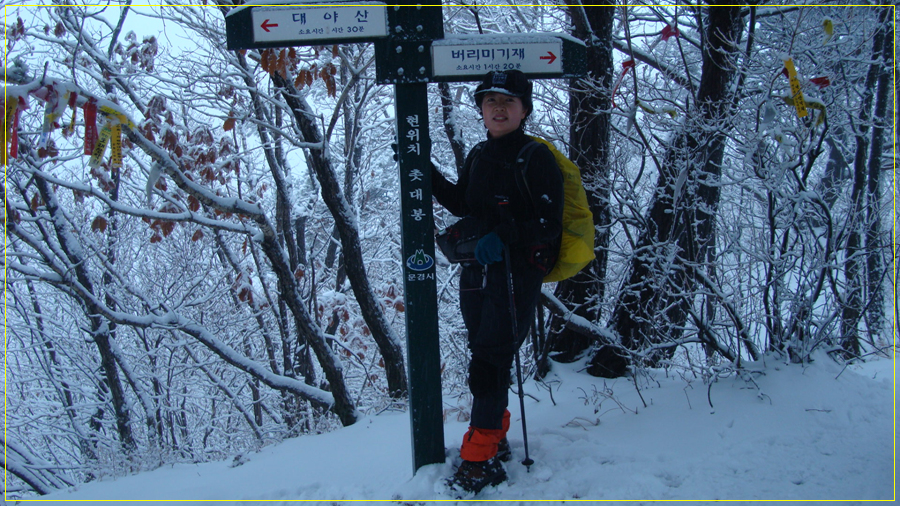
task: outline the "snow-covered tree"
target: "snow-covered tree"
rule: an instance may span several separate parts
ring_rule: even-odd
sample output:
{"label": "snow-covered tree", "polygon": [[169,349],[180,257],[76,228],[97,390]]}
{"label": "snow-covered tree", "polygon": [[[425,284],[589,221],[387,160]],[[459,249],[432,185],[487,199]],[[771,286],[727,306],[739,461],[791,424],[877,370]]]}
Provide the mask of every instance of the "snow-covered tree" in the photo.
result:
{"label": "snow-covered tree", "polygon": [[[224,18],[233,5],[136,7],[129,2],[100,6],[79,1],[40,7],[6,3],[4,194],[7,402],[4,466],[21,489],[38,493],[165,463],[229,458],[291,436],[331,430],[385,409],[403,408],[406,391],[397,174],[391,148],[395,135],[392,89],[375,84],[373,49],[366,44],[239,51],[225,49]],[[704,375],[773,353],[803,362],[822,347],[841,360],[865,356],[895,342],[887,326],[892,210],[885,173],[892,167],[891,74],[895,67],[889,10],[877,7],[673,5],[585,6],[578,4],[501,7],[448,2],[443,7],[446,34],[561,32],[586,41],[588,74],[583,80],[537,80],[529,132],[551,139],[582,167],[595,216],[598,260],[574,279],[544,291],[549,342],[527,341],[528,367],[546,356],[552,346],[573,358],[587,352],[592,373],[613,376],[648,365],[689,367]],[[447,173],[460,166],[467,150],[485,136],[471,98],[472,82],[431,86],[433,159]],[[443,391],[460,399],[444,415],[467,418],[466,343],[455,288],[457,267],[438,261]],[[438,211],[438,227],[449,218]]]}

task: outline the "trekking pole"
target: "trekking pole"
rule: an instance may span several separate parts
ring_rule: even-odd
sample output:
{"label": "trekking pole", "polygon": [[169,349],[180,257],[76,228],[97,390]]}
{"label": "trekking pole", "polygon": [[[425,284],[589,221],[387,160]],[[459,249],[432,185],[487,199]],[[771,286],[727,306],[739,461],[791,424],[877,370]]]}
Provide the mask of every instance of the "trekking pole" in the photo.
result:
{"label": "trekking pole", "polygon": [[525,458],[521,463],[526,466],[527,472],[530,472],[530,467],[534,462],[529,456],[528,441],[525,415],[524,402],[523,383],[518,346],[519,342],[518,327],[516,313],[512,269],[510,259],[509,247],[504,247],[504,251],[507,273],[507,280],[510,303],[510,312],[512,323],[513,338],[516,345],[515,356],[516,373],[518,386],[518,393],[522,424],[525,454]]}
{"label": "trekking pole", "polygon": [[532,326],[531,332],[532,342],[532,353],[535,364],[537,364],[539,352],[542,342],[543,332],[539,333],[538,326],[542,324],[543,320],[542,315],[543,311],[539,298],[535,308],[536,317],[535,321],[531,322]]}
{"label": "trekking pole", "polygon": [[536,309],[537,315],[537,323],[536,327],[540,337],[537,341],[539,344],[534,351],[536,368],[535,375],[535,379],[540,380],[549,372],[549,366],[547,362],[547,353],[544,351],[549,349],[544,324],[544,312],[542,303],[539,302]]}

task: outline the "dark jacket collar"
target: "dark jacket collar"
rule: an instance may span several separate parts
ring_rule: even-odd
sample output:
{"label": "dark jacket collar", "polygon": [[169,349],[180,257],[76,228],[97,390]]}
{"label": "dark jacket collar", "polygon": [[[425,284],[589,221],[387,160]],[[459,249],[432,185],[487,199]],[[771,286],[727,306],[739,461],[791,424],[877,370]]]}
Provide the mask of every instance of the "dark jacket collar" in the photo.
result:
{"label": "dark jacket collar", "polygon": [[530,138],[525,134],[523,129],[520,128],[498,138],[493,138],[489,132],[487,134],[487,142],[486,147],[492,150],[498,150],[515,149],[517,152]]}

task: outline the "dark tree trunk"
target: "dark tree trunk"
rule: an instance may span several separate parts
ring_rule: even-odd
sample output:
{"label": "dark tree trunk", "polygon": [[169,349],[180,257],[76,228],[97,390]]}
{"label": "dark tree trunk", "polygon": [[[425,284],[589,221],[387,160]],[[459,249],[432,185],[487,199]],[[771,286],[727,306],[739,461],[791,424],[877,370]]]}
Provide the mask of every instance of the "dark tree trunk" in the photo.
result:
{"label": "dark tree trunk", "polygon": [[[293,359],[291,356],[291,349],[287,346],[283,346],[283,353],[286,372],[289,368],[295,373],[303,377],[305,382],[310,385],[315,385],[315,370],[312,363],[309,345],[304,341],[299,343],[294,352]],[[308,220],[308,216],[302,216],[295,219],[295,235],[297,242],[298,257],[301,265],[307,266],[308,262],[306,254],[306,244],[305,240],[306,226]],[[283,329],[287,328],[284,305],[282,301],[279,304],[279,313],[281,317],[279,320],[279,324]],[[286,329],[282,331],[286,335]]]}
{"label": "dark tree trunk", "polygon": [[[867,289],[868,297],[867,326],[871,337],[881,333],[885,323],[883,282],[885,277],[883,256],[885,247],[881,226],[881,174],[883,170],[885,131],[888,126],[888,100],[892,84],[891,80],[893,64],[894,41],[892,37],[885,36],[881,59],[872,65],[878,65],[880,72],[877,85],[875,101],[874,122],[872,133],[872,141],[868,165],[866,237],[867,263]],[[885,30],[890,34],[890,27],[886,25]],[[883,12],[887,12],[889,8],[882,8]]]}
{"label": "dark tree trunk", "polygon": [[[84,312],[90,323],[90,336],[97,348],[100,358],[100,369],[101,379],[113,408],[119,441],[126,453],[130,453],[137,448],[131,425],[130,414],[111,343],[113,325],[99,314],[101,313],[92,299],[81,297]],[[55,193],[48,182],[40,177],[34,177],[36,185],[53,223],[61,251],[65,254],[78,282],[86,292],[91,293],[94,297],[99,298],[87,271],[85,259],[77,254],[80,249],[77,245],[70,244],[71,232],[56,199]]]}
{"label": "dark tree trunk", "polygon": [[[346,271],[364,319],[367,323],[384,361],[389,392],[392,397],[399,398],[407,395],[407,382],[401,346],[398,338],[385,317],[379,301],[375,297],[368,280],[366,273],[359,236],[348,206],[329,161],[322,150],[310,150],[309,160],[321,186],[323,198],[335,220],[340,234]],[[320,143],[322,138],[308,104],[298,96],[292,84],[274,72],[272,78],[275,85],[283,90],[285,100],[294,113],[295,120],[303,136],[303,142]]]}
{"label": "dark tree trunk", "polygon": [[[558,284],[555,295],[574,309],[574,313],[593,322],[599,319],[599,307],[604,297],[608,254],[610,215],[608,207],[610,191],[609,176],[610,111],[611,103],[608,93],[613,81],[613,55],[612,36],[615,6],[595,7],[583,7],[579,4],[568,6],[574,25],[573,35],[578,39],[588,41],[586,65],[589,73],[588,79],[573,79],[570,97],[570,157],[580,168],[595,226],[595,259],[577,275]],[[592,344],[592,339],[568,328],[557,317],[551,320],[553,348],[557,353],[554,358],[561,361],[572,361]],[[539,375],[546,373],[545,366],[538,370]]]}
{"label": "dark tree trunk", "polygon": [[[649,209],[646,229],[642,231],[635,248],[629,272],[613,313],[610,326],[621,338],[626,347],[637,350],[648,344],[678,339],[688,316],[695,284],[694,271],[706,259],[715,229],[715,214],[719,198],[718,184],[728,125],[727,115],[730,105],[729,85],[735,75],[737,46],[743,27],[740,8],[733,6],[710,6],[706,11],[702,74],[694,109],[668,149],[661,166],[656,190]],[[592,360],[589,372],[602,374],[606,368],[601,360]],[[673,345],[655,359],[671,355],[675,349]]]}
{"label": "dark tree trunk", "polygon": [[849,166],[842,148],[845,144],[846,134],[842,126],[836,125],[828,136],[825,141],[829,147],[829,157],[826,163],[825,172],[820,182],[816,185],[816,189],[821,195],[828,208],[832,209],[841,193],[841,182],[849,176]]}
{"label": "dark tree trunk", "polygon": [[888,16],[888,9],[882,9],[879,13],[878,27],[873,40],[872,59],[875,63],[871,65],[866,79],[858,124],[856,128],[856,150],[853,169],[853,180],[850,199],[850,212],[846,222],[850,225],[846,249],[846,261],[844,269],[846,284],[841,313],[841,344],[845,358],[859,357],[860,349],[858,326],[863,313],[863,289],[862,278],[865,266],[865,251],[863,241],[865,233],[864,199],[865,200],[867,168],[866,164],[869,153],[869,123],[872,118],[872,108],[877,80],[881,72],[881,60],[887,36],[887,27],[885,23]]}
{"label": "dark tree trunk", "polygon": [[438,84],[442,107],[442,114],[444,122],[444,129],[451,147],[454,156],[457,172],[458,174],[462,169],[466,158],[465,146],[460,137],[453,115],[454,108],[450,94],[450,88],[448,83],[442,82]]}

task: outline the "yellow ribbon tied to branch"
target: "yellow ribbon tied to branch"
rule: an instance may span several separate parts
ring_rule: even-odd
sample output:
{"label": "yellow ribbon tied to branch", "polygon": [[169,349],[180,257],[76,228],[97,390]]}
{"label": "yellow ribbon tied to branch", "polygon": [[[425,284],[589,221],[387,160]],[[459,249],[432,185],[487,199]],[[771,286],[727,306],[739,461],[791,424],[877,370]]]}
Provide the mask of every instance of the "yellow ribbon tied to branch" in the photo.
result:
{"label": "yellow ribbon tied to branch", "polygon": [[822,23],[823,29],[825,33],[825,37],[823,45],[828,43],[833,37],[834,33],[834,25],[833,21],[829,18],[825,18]]}
{"label": "yellow ribbon tied to branch", "polygon": [[104,105],[99,108],[100,112],[110,117],[117,119],[120,125],[125,125],[130,129],[134,129],[135,125],[126,114],[113,108],[109,106]]}
{"label": "yellow ribbon tied to branch", "polygon": [[[818,126],[824,122],[826,118],[826,109],[824,104],[818,101],[812,100],[804,100],[803,105],[804,109],[813,109],[821,111],[816,120],[815,125]],[[790,96],[782,96],[781,99],[788,105],[797,107],[794,98]]]}
{"label": "yellow ribbon tied to branch", "polygon": [[115,123],[111,128],[111,168],[122,168],[122,131],[121,124]]}
{"label": "yellow ribbon tied to branch", "polygon": [[5,166],[9,163],[9,158],[17,158],[17,118],[19,101],[17,96],[9,96],[4,104],[3,128],[4,144],[4,148],[2,156],[2,165]]}
{"label": "yellow ribbon tied to branch", "polygon": [[108,144],[110,148],[110,168],[120,168],[123,164],[122,139],[122,125],[132,129],[136,126],[125,114],[114,109],[108,106],[102,106],[98,109],[106,118],[104,125],[100,131],[89,162],[90,167],[97,167],[101,164]]}
{"label": "yellow ribbon tied to branch", "polygon": [[101,129],[89,162],[90,167],[95,168],[101,165],[108,144],[112,135],[112,127],[107,121]]}
{"label": "yellow ribbon tied to branch", "polygon": [[791,97],[793,104],[796,108],[798,117],[801,118],[806,117],[808,113],[800,84],[792,58],[789,58],[783,61],[788,72],[788,77],[790,82],[791,92]]}

